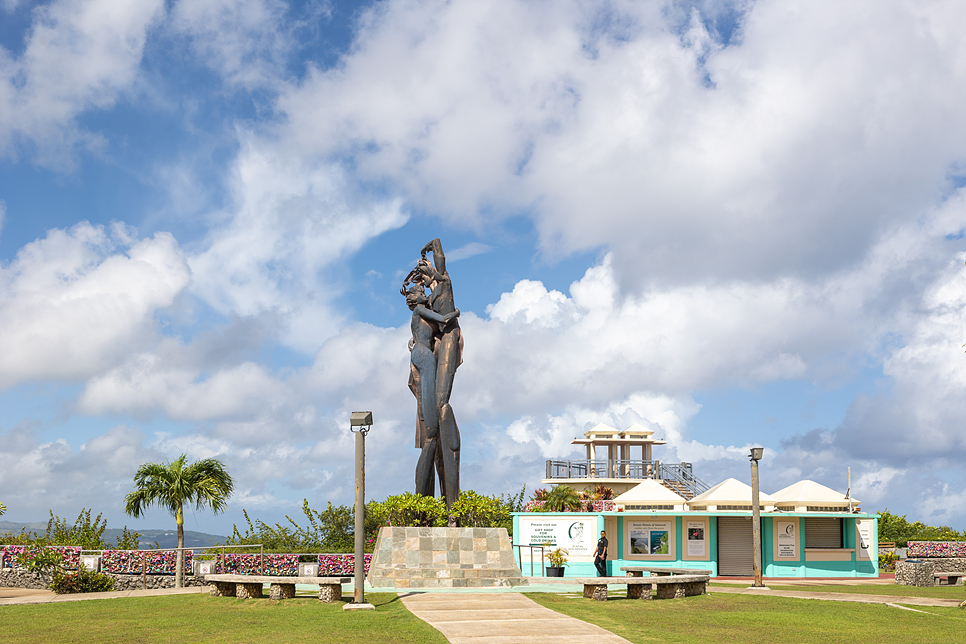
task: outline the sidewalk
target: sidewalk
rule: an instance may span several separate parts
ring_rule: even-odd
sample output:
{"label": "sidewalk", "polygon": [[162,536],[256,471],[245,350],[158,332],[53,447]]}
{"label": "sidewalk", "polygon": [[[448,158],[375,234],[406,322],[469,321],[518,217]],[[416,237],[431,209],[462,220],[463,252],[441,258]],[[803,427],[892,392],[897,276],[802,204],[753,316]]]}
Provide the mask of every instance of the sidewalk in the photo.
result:
{"label": "sidewalk", "polygon": [[599,627],[540,606],[518,592],[528,588],[519,586],[516,591],[496,594],[399,593],[400,598],[409,611],[441,632],[451,644],[543,644],[554,641],[569,642],[592,642],[596,644],[630,644],[627,640]]}
{"label": "sidewalk", "polygon": [[719,593],[763,595],[770,596],[820,600],[877,604],[899,604],[936,607],[958,607],[963,600],[953,599],[884,595],[818,592],[777,590],[769,589],[737,588],[715,586],[708,589],[709,594]]}

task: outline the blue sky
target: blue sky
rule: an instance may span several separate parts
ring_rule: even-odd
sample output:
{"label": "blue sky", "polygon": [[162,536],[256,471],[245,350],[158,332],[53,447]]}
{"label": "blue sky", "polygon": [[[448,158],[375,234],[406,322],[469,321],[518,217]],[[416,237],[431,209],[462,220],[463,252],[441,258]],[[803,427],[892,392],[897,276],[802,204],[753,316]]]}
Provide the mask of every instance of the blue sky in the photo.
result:
{"label": "blue sky", "polygon": [[352,443],[345,425],[350,410],[373,409],[368,490],[377,497],[410,489],[417,452],[412,448],[415,404],[407,388],[409,314],[397,289],[425,242],[439,236],[446,250],[467,345],[452,397],[463,438],[464,487],[495,494],[539,487],[545,458],[579,457],[569,441],[596,423],[647,423],[670,442],[658,459],[691,461],[705,482],[748,477],[747,446],[764,444],[763,489],[771,492],[806,477],[844,491],[849,467],[863,507],[966,528],[963,337],[966,128],[960,116],[966,93],[966,51],[955,28],[964,18],[959,3],[711,2],[285,2],[281,0],[86,0],[42,2],[0,1],[0,452],[0,495],[10,520],[33,521],[90,507],[116,525],[155,527],[170,521],[160,511],[136,522],[122,515],[123,497],[139,462],[177,458],[221,457],[238,480],[238,491],[225,515],[198,514],[190,528],[225,534],[246,510],[273,522],[309,503],[350,502]]}

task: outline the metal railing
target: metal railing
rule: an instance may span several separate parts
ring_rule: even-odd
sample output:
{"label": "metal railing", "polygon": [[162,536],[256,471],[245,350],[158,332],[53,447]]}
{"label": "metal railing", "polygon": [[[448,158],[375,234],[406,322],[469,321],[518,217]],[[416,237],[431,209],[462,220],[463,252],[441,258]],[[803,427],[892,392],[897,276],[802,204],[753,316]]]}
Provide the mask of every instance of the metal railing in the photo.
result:
{"label": "metal railing", "polygon": [[689,499],[708,490],[709,486],[694,475],[691,463],[667,464],[656,460],[588,459],[578,460],[546,460],[546,479],[626,479],[633,480],[654,479]]}
{"label": "metal railing", "polygon": [[518,563],[522,572],[523,567],[522,552],[522,548],[529,548],[529,554],[531,573],[531,577],[535,577],[533,568],[534,564],[534,549],[540,549],[541,566],[540,564],[541,577],[545,576],[544,557],[544,552],[545,546],[542,544],[511,544],[512,548],[516,549]]}

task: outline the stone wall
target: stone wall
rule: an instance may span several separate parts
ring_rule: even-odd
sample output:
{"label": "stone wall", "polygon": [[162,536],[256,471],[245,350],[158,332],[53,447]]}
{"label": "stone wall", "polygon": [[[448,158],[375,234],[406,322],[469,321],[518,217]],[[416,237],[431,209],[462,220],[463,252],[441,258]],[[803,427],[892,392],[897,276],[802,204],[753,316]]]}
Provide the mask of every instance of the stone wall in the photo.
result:
{"label": "stone wall", "polygon": [[[35,589],[50,589],[52,577],[51,573],[31,573],[26,571],[7,569],[0,571],[0,587],[9,587]],[[142,579],[140,575],[135,575],[103,573],[114,579],[115,590],[138,590],[142,588]],[[170,575],[146,575],[146,584],[148,589],[167,588],[174,588],[174,577]],[[186,575],[184,579],[184,586],[206,586],[204,578]]]}
{"label": "stone wall", "polygon": [[934,585],[933,573],[938,572],[966,572],[966,558],[919,558],[896,562],[895,572],[897,584],[924,587],[930,587]]}
{"label": "stone wall", "polygon": [[505,528],[440,528],[395,527],[385,526],[380,529],[368,577],[370,584],[374,587],[416,588],[433,588],[504,587],[528,585],[515,560],[510,540]]}

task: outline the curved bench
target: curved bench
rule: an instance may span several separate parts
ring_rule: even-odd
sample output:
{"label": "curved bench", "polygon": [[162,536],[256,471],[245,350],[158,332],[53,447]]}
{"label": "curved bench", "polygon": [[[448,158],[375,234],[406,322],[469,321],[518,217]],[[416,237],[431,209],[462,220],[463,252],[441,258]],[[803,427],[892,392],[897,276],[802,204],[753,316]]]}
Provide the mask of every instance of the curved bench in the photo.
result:
{"label": "curved bench", "polygon": [[308,584],[320,586],[319,600],[326,603],[331,603],[342,599],[342,584],[352,582],[352,577],[308,577],[219,574],[211,574],[204,577],[209,584],[211,596],[232,596],[245,599],[262,597],[263,584],[270,584],[270,599],[277,600],[294,598],[296,584]]}

